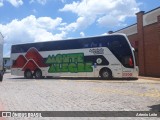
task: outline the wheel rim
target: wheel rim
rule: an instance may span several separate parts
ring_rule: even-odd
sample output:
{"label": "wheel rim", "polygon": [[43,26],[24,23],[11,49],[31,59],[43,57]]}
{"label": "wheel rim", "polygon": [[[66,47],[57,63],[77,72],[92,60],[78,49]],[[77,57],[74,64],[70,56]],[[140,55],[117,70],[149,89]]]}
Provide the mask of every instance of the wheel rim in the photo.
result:
{"label": "wheel rim", "polygon": [[109,76],[109,73],[106,71],[103,72],[103,77],[106,78],[110,77]]}
{"label": "wheel rim", "polygon": [[27,71],[26,73],[26,77],[29,78],[31,78],[32,74],[30,71]]}
{"label": "wheel rim", "polygon": [[40,77],[42,76],[40,71],[37,71],[35,75],[37,79],[38,78],[42,78]]}

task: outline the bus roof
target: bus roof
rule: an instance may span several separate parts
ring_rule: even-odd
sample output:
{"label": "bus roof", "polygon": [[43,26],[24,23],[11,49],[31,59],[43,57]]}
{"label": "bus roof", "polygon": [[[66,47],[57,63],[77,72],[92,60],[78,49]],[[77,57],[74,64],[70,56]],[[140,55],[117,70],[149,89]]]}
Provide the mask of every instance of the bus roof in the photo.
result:
{"label": "bus roof", "polygon": [[89,38],[93,38],[107,36],[117,36],[115,35],[127,36],[125,34],[121,33],[111,33],[113,34],[99,35],[95,36],[83,37],[75,38],[65,39],[53,40],[47,41],[33,42],[24,43],[14,44],[11,46],[18,45],[23,45],[27,44],[40,43],[51,42],[56,41],[60,41],[73,40],[84,39]]}

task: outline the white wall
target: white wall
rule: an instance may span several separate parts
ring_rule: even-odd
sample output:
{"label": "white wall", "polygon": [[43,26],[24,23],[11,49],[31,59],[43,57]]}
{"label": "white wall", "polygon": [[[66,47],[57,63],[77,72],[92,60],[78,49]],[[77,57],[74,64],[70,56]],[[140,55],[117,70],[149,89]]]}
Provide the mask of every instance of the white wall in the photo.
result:
{"label": "white wall", "polygon": [[157,20],[159,20],[157,18],[160,14],[160,8],[159,8],[155,10],[154,10],[143,15],[143,26],[144,26],[158,22]]}
{"label": "white wall", "polygon": [[132,35],[137,33],[137,24],[133,25],[129,27],[123,29],[116,32],[114,33],[123,33],[127,35],[127,36]]}

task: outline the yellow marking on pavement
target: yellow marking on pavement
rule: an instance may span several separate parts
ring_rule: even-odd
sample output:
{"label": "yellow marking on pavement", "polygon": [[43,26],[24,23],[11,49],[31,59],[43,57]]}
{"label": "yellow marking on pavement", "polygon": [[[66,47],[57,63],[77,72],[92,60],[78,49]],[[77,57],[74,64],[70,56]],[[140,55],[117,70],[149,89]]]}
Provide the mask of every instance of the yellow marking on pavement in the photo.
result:
{"label": "yellow marking on pavement", "polygon": [[135,84],[139,83],[142,84],[140,83],[145,84],[160,84],[160,81],[149,81],[140,79],[138,80],[103,80],[99,79],[101,80],[96,79],[94,80],[90,79],[92,80],[74,80],[72,81],[79,82],[91,82],[102,83],[106,82],[104,83],[135,83]]}
{"label": "yellow marking on pavement", "polygon": [[149,84],[152,89],[152,91],[151,89],[148,93],[153,96],[155,96],[159,95],[160,97],[160,94],[159,89],[158,91],[155,87],[155,84]]}
{"label": "yellow marking on pavement", "polygon": [[101,93],[112,93],[126,95],[131,95],[145,97],[160,98],[160,91],[158,90],[148,91],[144,93],[141,93],[137,91],[138,92],[134,91],[128,90],[112,89],[100,88],[93,88],[94,91]]}
{"label": "yellow marking on pavement", "polygon": [[[160,98],[160,91],[156,89],[155,90],[154,84],[148,84],[151,86],[152,90],[149,90],[145,92],[141,93],[137,91],[129,90],[114,89],[100,88],[94,88],[90,89],[100,93],[112,93],[116,94],[129,95],[135,96],[146,97],[156,98]],[[106,82],[113,82],[118,83],[116,82],[120,83],[118,82],[124,83],[124,81],[106,81],[100,80],[102,81],[94,80],[72,80],[75,82],[99,82],[97,83]],[[34,82],[36,82],[39,86],[47,88],[51,88],[50,87],[43,84],[44,81],[42,80],[34,80]],[[60,81],[61,83],[65,83],[69,81],[67,80],[57,80]],[[125,81],[125,83],[127,82],[129,83],[133,81]]]}

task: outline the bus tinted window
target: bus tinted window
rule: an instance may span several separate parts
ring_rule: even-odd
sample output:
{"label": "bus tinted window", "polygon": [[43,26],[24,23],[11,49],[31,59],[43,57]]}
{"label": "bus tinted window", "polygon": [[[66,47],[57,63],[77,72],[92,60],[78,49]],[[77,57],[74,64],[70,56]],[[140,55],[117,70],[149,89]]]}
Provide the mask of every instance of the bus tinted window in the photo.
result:
{"label": "bus tinted window", "polygon": [[52,51],[61,50],[78,49],[89,48],[102,47],[106,47],[110,49],[110,50],[115,56],[122,64],[124,67],[133,68],[134,66],[132,53],[129,45],[125,37],[121,35],[113,35],[111,36],[104,36],[88,38],[77,39],[69,40],[50,41],[48,42],[34,43],[24,44],[12,46],[12,53],[22,53],[27,52],[29,48],[34,47],[39,51]]}
{"label": "bus tinted window", "polygon": [[129,45],[125,38],[126,37],[120,36],[115,36],[111,38],[110,39],[108,44],[110,45],[108,46],[111,51],[117,58],[122,64],[123,66],[128,68],[132,68],[134,67],[133,62],[133,58],[131,50]]}

